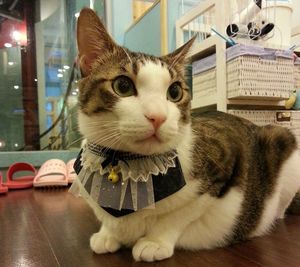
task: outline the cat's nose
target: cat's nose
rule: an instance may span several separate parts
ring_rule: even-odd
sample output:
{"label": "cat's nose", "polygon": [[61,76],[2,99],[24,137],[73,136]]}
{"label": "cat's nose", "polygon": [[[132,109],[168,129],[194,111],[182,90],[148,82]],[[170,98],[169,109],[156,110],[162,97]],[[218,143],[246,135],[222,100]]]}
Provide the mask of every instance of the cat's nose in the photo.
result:
{"label": "cat's nose", "polygon": [[148,119],[147,120],[151,122],[154,127],[155,130],[159,128],[166,120],[166,116],[164,115],[146,115],[144,116]]}

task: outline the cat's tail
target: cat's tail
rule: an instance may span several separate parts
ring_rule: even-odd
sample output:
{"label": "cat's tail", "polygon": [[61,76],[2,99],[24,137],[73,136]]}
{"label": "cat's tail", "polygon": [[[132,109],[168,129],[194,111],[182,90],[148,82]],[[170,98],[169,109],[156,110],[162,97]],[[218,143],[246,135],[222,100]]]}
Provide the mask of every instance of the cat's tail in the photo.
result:
{"label": "cat's tail", "polygon": [[300,215],[300,192],[298,192],[293,199],[291,203],[286,212],[286,213],[296,215]]}

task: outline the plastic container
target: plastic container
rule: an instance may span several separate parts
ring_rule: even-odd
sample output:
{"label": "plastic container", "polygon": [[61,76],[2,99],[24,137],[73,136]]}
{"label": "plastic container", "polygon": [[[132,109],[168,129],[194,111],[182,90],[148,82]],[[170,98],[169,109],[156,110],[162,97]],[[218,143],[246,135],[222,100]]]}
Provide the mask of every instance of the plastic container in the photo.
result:
{"label": "plastic container", "polygon": [[276,1],[266,1],[262,8],[261,12],[268,22],[274,23],[275,27],[272,33],[269,34],[265,40],[265,45],[284,49],[285,48],[289,48],[291,45],[292,18],[293,7],[291,1],[278,0]]}

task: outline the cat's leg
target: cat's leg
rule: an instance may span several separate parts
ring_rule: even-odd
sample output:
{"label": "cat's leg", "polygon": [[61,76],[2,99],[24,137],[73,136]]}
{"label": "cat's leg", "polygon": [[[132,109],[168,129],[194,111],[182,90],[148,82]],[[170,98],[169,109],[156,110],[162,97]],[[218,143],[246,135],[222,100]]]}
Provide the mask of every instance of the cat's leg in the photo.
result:
{"label": "cat's leg", "polygon": [[145,261],[150,262],[165,259],[170,257],[173,255],[176,242],[178,238],[186,227],[188,225],[192,222],[199,218],[208,207],[212,204],[215,199],[207,194],[205,194],[190,202],[183,207],[168,213],[158,216],[155,223],[149,230],[145,236],[139,239],[133,248],[133,256],[136,261]]}
{"label": "cat's leg", "polygon": [[139,239],[133,248],[133,255],[136,261],[150,261],[161,260],[172,256],[174,252],[174,246],[189,249],[194,249],[209,248],[218,246],[225,244],[227,235],[231,233],[240,211],[243,198],[243,194],[239,189],[233,188],[222,198],[216,198],[209,195],[205,194],[190,202],[183,207],[172,212],[159,216],[154,224],[143,238]]}
{"label": "cat's leg", "polygon": [[109,230],[106,226],[102,225],[99,232],[96,233],[91,236],[90,241],[90,246],[93,251],[98,254],[111,253],[115,252],[121,247],[121,243],[115,238],[111,230]]}
{"label": "cat's leg", "polygon": [[176,245],[177,248],[190,250],[209,249],[224,246],[231,240],[227,238],[230,237],[233,232],[237,219],[241,213],[242,205],[244,198],[243,192],[237,188],[232,188],[226,195],[221,198],[217,198],[214,202],[201,217],[189,224],[184,230],[178,239]]}
{"label": "cat's leg", "polygon": [[292,201],[297,192],[299,192],[300,182],[300,174],[299,170],[300,158],[299,151],[297,150],[289,157],[283,165],[282,168],[279,179],[280,186],[281,186],[280,198],[278,210],[278,218],[284,218],[286,210]]}

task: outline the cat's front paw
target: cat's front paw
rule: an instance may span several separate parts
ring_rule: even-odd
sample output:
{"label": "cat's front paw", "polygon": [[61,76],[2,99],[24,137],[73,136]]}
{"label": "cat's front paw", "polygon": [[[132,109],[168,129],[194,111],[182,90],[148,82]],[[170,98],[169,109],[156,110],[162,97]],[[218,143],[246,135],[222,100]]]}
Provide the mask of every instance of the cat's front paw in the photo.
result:
{"label": "cat's front paw", "polygon": [[93,234],[90,239],[90,246],[93,251],[98,254],[111,253],[116,252],[121,246],[121,244],[113,237],[107,234],[106,234],[99,232],[94,234]]}
{"label": "cat's front paw", "polygon": [[142,238],[134,245],[132,253],[133,253],[133,256],[136,261],[142,261],[151,262],[166,259],[172,256],[174,252],[174,248],[170,245],[169,245],[157,240],[149,240],[146,238]]}

